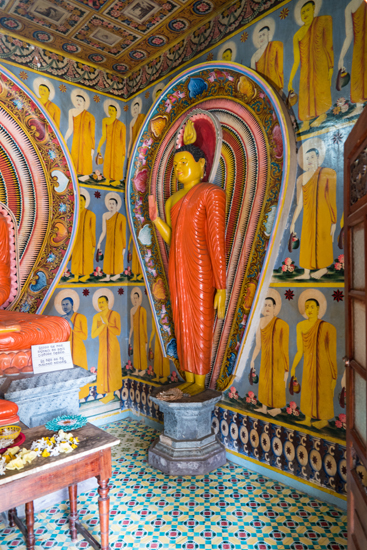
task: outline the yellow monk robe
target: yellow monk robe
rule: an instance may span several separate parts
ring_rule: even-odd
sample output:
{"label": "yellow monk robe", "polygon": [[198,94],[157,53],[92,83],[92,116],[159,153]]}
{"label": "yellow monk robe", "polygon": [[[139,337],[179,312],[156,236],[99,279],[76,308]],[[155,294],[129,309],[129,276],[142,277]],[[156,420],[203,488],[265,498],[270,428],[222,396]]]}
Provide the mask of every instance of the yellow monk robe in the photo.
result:
{"label": "yellow monk robe", "polygon": [[268,44],[260,59],[256,63],[256,71],[264,77],[279,90],[283,89],[284,84],[283,61],[283,43],[279,41],[270,41]]}
{"label": "yellow monk robe", "polygon": [[104,256],[103,273],[113,275],[123,272],[123,258],[122,253],[125,248],[126,250],[126,217],[120,213],[116,212],[111,218],[106,221],[106,243]]}
{"label": "yellow monk robe", "polygon": [[314,18],[306,34],[299,43],[301,64],[299,92],[299,119],[303,121],[315,118],[326,112],[332,106],[331,89],[329,78],[329,69],[333,67],[334,63],[333,45],[332,38],[332,16],[319,16]]}
{"label": "yellow monk robe", "polygon": [[168,357],[163,357],[163,355],[158,335],[156,329],[154,319],[152,325],[152,331],[151,340],[155,334],[154,355],[154,366],[153,370],[157,377],[162,378],[167,378],[170,374],[170,365]]}
{"label": "yellow monk robe", "polygon": [[311,418],[323,420],[328,420],[334,418],[333,391],[331,388],[332,380],[337,379],[337,369],[336,354],[337,336],[335,327],[329,323],[319,319],[312,328],[307,332],[302,334],[303,342],[303,351],[304,357],[300,409],[302,413]]}
{"label": "yellow monk robe", "polygon": [[141,275],[142,273],[141,265],[140,264],[138,254],[135,246],[133,243],[132,260],[132,273],[135,275]]}
{"label": "yellow monk robe", "polygon": [[60,129],[60,123],[61,111],[59,107],[50,101],[48,100],[44,105],[44,106],[54,121],[58,129],[59,127]]}
{"label": "yellow monk robe", "polygon": [[302,187],[303,195],[303,218],[300,249],[300,258],[299,263],[302,268],[312,270],[324,268],[329,266],[333,263],[334,259],[332,238],[330,234],[331,230],[331,225],[336,223],[337,216],[336,197],[336,172],[328,168],[318,168],[307,184]]}
{"label": "yellow monk robe", "polygon": [[148,341],[147,330],[147,316],[146,311],[143,307],[139,306],[133,316],[133,334],[134,338],[133,343],[133,365],[136,370],[147,370],[147,351],[146,346]]}
{"label": "yellow monk robe", "polygon": [[263,330],[261,328],[261,358],[258,399],[264,405],[270,408],[283,408],[286,404],[286,395],[284,377],[285,372],[289,372],[289,327],[286,322],[276,317],[274,317]]}
{"label": "yellow monk robe", "polygon": [[352,14],[354,39],[352,66],[351,75],[351,101],[354,103],[364,103],[367,99],[367,4],[363,1],[358,9]]}
{"label": "yellow monk robe", "polygon": [[[116,312],[110,310],[107,317],[108,323],[99,336],[99,348],[97,378],[97,392],[102,394],[116,391],[120,389],[122,385],[121,358],[120,347],[117,337],[121,331],[121,324],[120,315]],[[100,312],[93,317],[96,318],[97,328],[103,324]]]}
{"label": "yellow monk robe", "polygon": [[112,124],[106,125],[106,145],[105,149],[103,173],[104,177],[111,180],[116,181],[123,179],[123,167],[126,154],[126,129],[125,124],[118,120],[115,120]]}
{"label": "yellow monk robe", "polygon": [[76,239],[72,254],[71,265],[71,272],[75,275],[79,276],[82,275],[88,275],[92,273],[94,269],[93,264],[93,250],[96,245],[95,229],[96,217],[94,213],[87,209],[83,209],[80,216],[77,238]]}
{"label": "yellow monk robe", "polygon": [[[88,336],[87,320],[86,316],[79,313],[74,312],[71,318],[71,320],[74,326],[70,335],[69,340],[70,341],[73,364],[88,370],[87,355],[85,345],[83,341],[87,340]],[[89,386],[85,385],[80,389],[79,396],[80,399],[88,396],[89,392]]]}
{"label": "yellow monk robe", "polygon": [[141,126],[144,121],[145,117],[145,115],[141,113],[140,113],[137,118],[134,125],[133,124],[132,130],[131,143],[131,147],[133,147],[135,141]]}
{"label": "yellow monk robe", "polygon": [[95,150],[95,118],[92,114],[85,110],[83,110],[80,114],[73,118],[73,138],[71,154],[77,174],[88,175],[93,172],[92,157],[92,149]]}

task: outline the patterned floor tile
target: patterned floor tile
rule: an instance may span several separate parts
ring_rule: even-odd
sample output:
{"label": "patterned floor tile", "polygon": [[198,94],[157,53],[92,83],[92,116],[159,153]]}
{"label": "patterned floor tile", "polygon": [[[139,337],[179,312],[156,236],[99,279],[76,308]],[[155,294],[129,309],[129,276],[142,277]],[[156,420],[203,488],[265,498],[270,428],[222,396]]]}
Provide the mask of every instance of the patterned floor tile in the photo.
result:
{"label": "patterned floor tile", "polygon": [[[147,464],[147,449],[157,435],[156,430],[129,418],[104,426],[107,431],[120,438],[120,444],[113,448],[112,477],[110,481],[110,549],[183,550],[312,550],[345,550],[347,545],[346,516],[338,509],[309,497],[289,487],[229,462],[211,474],[195,477],[170,477],[152,469]],[[71,543],[68,531],[68,503],[63,502],[36,515],[36,548],[60,550],[73,550],[91,548],[79,535],[77,543]],[[81,521],[99,540],[98,495],[96,490],[78,495],[78,510]],[[0,523],[0,548],[25,550],[24,541],[17,528],[10,528]]]}

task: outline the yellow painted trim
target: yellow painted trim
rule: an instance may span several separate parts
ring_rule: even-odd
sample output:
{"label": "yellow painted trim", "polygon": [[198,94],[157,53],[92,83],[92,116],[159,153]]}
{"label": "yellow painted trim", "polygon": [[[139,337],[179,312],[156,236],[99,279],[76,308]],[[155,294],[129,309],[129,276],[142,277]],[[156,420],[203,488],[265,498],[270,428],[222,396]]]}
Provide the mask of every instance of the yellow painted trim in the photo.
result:
{"label": "yellow painted trim", "polygon": [[163,385],[152,382],[144,380],[138,377],[134,376],[127,375],[126,378],[136,381],[145,383],[146,384],[156,387],[163,387],[161,386]]}
{"label": "yellow painted trim", "polygon": [[[101,95],[106,96],[125,103],[131,100],[127,99],[119,98],[118,96],[104,92],[98,91],[90,87],[85,86],[81,84],[77,84],[69,81],[61,77],[56,77],[47,73],[30,68],[26,65],[12,62],[3,58],[0,59],[0,64],[7,64],[21,69],[27,71],[43,76],[47,78],[79,88],[84,89],[96,95]],[[24,81],[18,77],[23,83],[30,88],[26,81]],[[81,63],[81,60],[73,59],[75,61]],[[19,40],[21,38],[18,36],[14,36]],[[101,69],[101,67],[97,67],[93,66],[95,68]],[[54,52],[59,55],[60,55],[60,52]],[[84,64],[89,65],[86,61]],[[111,186],[107,189],[111,190]],[[103,69],[106,73],[108,72]],[[66,58],[69,56],[65,56]],[[26,42],[26,40],[23,41]],[[98,103],[95,104],[98,105]]]}
{"label": "yellow painted trim", "polygon": [[347,497],[336,492],[330,489],[328,489],[317,484],[308,481],[289,473],[279,469],[273,467],[265,463],[261,462],[246,455],[238,453],[227,448],[226,447],[226,452],[237,456],[243,460],[251,462],[257,464],[273,471],[279,474],[286,476],[295,480],[302,484],[304,484],[312,487],[346,501]]}
{"label": "yellow painted trim", "polygon": [[291,430],[307,434],[319,439],[323,439],[329,442],[337,443],[346,446],[346,440],[341,439],[326,435],[320,434],[319,435],[312,431],[306,429],[302,426],[298,427],[298,426],[291,425],[280,421],[274,421],[268,420],[262,416],[253,413],[249,413],[243,409],[241,409],[229,406],[226,404],[218,404],[217,406],[223,409],[227,409],[242,415],[243,416],[247,416],[261,420],[277,426],[281,426]]}
{"label": "yellow painted trim", "polygon": [[114,186],[97,185],[89,184],[78,180],[81,187],[85,187],[90,189],[103,190],[118,192],[123,194],[125,193],[125,189],[119,189],[112,187]]}
{"label": "yellow painted trim", "polygon": [[340,282],[334,283],[335,284],[329,283],[324,283],[314,280],[314,282],[306,283],[296,283],[294,279],[288,282],[270,283],[270,287],[310,287],[314,288],[318,287],[325,288],[344,288],[345,284]]}
{"label": "yellow painted trim", "polygon": [[115,416],[120,414],[123,412],[131,410],[129,409],[121,410],[120,408],[120,410],[112,412],[108,414],[101,415],[95,414],[97,415],[92,415],[87,419],[98,420]]}

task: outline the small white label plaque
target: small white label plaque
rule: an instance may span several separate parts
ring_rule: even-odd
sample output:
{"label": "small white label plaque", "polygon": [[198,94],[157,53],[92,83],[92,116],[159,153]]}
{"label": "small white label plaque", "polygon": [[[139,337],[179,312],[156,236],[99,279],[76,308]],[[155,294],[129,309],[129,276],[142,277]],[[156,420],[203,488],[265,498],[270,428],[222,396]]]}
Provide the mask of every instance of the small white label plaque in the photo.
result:
{"label": "small white label plaque", "polygon": [[69,341],[63,342],[39,345],[35,345],[31,346],[33,370],[35,374],[67,369],[73,368],[73,364],[72,360],[70,343]]}

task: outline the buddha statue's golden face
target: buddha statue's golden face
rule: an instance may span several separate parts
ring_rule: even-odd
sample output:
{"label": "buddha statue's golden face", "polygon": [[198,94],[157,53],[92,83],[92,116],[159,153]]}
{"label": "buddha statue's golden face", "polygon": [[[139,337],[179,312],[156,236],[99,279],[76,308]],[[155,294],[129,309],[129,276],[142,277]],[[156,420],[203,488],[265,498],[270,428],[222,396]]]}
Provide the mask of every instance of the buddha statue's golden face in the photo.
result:
{"label": "buddha statue's golden face", "polygon": [[174,157],[174,169],[175,175],[179,183],[183,184],[184,186],[190,184],[194,182],[199,182],[203,179],[205,164],[205,159],[200,159],[197,163],[191,153],[185,151],[176,153]]}

